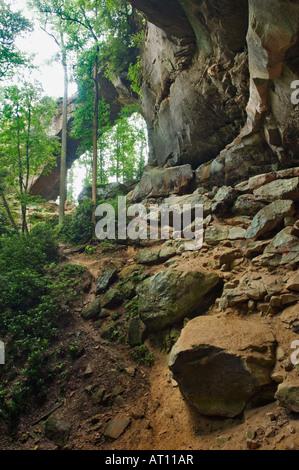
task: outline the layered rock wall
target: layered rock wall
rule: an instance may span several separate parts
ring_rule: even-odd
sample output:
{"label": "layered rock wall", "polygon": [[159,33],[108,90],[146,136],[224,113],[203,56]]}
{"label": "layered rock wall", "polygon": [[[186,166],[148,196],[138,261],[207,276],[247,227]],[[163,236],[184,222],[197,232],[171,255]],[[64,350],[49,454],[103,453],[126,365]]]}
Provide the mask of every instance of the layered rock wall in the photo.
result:
{"label": "layered rock wall", "polygon": [[[150,165],[173,166],[189,163],[194,169],[206,162],[210,162],[208,168],[199,167],[198,178],[200,183],[210,178],[212,184],[233,184],[257,173],[298,165],[298,106],[291,102],[292,85],[299,77],[298,54],[299,2],[268,0],[216,1],[183,0],[171,2],[172,8],[165,1],[162,6],[155,1],[133,0],[132,5],[143,11],[149,21],[143,59],[144,68],[143,107],[149,130],[150,148]],[[180,4],[182,25],[179,29],[176,19]],[[190,35],[190,25],[194,33]]]}

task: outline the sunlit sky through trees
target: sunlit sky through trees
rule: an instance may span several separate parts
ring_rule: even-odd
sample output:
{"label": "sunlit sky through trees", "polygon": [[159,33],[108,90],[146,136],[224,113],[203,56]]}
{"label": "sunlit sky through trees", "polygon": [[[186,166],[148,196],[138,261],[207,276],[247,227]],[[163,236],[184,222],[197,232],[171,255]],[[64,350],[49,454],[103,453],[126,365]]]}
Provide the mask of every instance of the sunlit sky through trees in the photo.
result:
{"label": "sunlit sky through trees", "polygon": [[[25,80],[32,82],[37,81],[41,83],[45,95],[58,98],[63,96],[63,87],[64,83],[63,70],[60,62],[53,60],[59,51],[58,47],[53,39],[46,34],[40,27],[38,22],[34,17],[34,13],[27,7],[27,0],[18,0],[8,1],[4,0],[4,3],[8,3],[13,11],[19,11],[34,24],[33,32],[28,32],[16,39],[16,46],[23,52],[32,56],[31,62],[36,68],[30,71],[26,70],[22,70],[21,75],[16,74],[13,80],[17,84]],[[77,160],[73,166],[72,178],[73,190],[73,199],[76,200],[82,189],[83,182],[86,177],[86,168]],[[69,85],[69,97],[77,92],[77,85],[71,81]],[[136,120],[136,115],[133,123],[138,126],[145,128],[145,124],[142,118]],[[109,181],[115,181],[115,178],[109,176]],[[5,80],[1,83],[5,86]],[[147,148],[145,152],[147,158]],[[8,84],[11,84],[11,80]]]}

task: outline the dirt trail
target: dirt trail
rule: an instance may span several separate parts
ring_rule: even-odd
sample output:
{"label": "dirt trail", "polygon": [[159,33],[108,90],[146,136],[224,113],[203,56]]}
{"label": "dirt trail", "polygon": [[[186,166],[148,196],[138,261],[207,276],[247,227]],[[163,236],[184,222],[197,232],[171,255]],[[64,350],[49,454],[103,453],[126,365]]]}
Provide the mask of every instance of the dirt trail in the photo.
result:
{"label": "dirt trail", "polygon": [[[2,447],[9,449],[57,449],[56,445],[44,437],[44,423],[33,424],[58,403],[64,404],[51,415],[56,419],[68,423],[71,428],[67,449],[99,450],[103,449],[118,450],[165,450],[248,449],[246,434],[262,435],[262,450],[285,449],[292,446],[294,442],[298,445],[299,422],[275,403],[246,413],[246,420],[221,420],[204,418],[188,405],[182,396],[176,383],[172,379],[168,366],[168,354],[159,352],[151,343],[147,343],[154,357],[154,363],[152,367],[136,365],[129,356],[130,348],[124,343],[111,343],[102,339],[96,322],[83,320],[80,314],[82,307],[95,298],[96,277],[109,265],[117,266],[118,270],[133,263],[135,250],[131,248],[122,248],[110,253],[95,253],[91,255],[72,251],[63,246],[61,248],[65,263],[79,264],[86,267],[92,275],[92,284],[89,292],[84,295],[70,313],[70,321],[61,338],[61,342],[67,341],[70,336],[79,338],[84,346],[84,353],[70,364],[65,379],[57,378],[49,388],[47,401],[43,406],[37,405],[24,414],[20,424],[18,434],[12,439],[6,439]],[[104,438],[103,433],[107,422],[118,417],[130,419],[130,426],[117,440],[110,442]],[[104,406],[93,403],[86,390],[90,387],[103,388],[108,397],[113,397],[116,389],[121,390],[117,402]],[[207,253],[205,257],[193,258],[180,258],[180,269],[190,269],[204,268],[203,264],[212,258]],[[152,272],[166,268],[162,265],[148,268]],[[125,310],[121,307],[114,312],[124,317]],[[92,371],[90,375],[85,375],[87,366]],[[135,371],[132,375],[125,372],[129,368]]]}

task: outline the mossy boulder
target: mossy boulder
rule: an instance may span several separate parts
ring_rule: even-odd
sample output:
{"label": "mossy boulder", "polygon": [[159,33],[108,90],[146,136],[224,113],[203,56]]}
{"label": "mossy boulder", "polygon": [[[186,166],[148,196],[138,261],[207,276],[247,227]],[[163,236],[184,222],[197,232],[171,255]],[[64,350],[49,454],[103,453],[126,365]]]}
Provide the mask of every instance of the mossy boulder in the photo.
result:
{"label": "mossy boulder", "polygon": [[117,270],[114,268],[109,268],[104,271],[97,279],[96,286],[96,294],[99,295],[105,293],[110,285],[111,285],[116,278],[117,276]]}
{"label": "mossy boulder", "polygon": [[187,316],[198,315],[203,314],[211,304],[212,300],[210,294],[220,281],[219,275],[213,273],[209,273],[196,271],[192,271],[184,274],[179,271],[169,269],[160,272],[143,281],[141,285],[136,289],[139,296],[139,315],[141,319],[150,331],[157,331],[181,321]]}
{"label": "mossy boulder", "polygon": [[120,306],[123,301],[123,295],[117,289],[111,288],[104,294],[104,295],[102,299],[102,306],[105,308],[114,308]]}
{"label": "mossy boulder", "polygon": [[142,344],[145,338],[146,328],[145,324],[143,323],[141,319],[137,317],[134,317],[129,319],[128,326],[128,331],[127,338],[128,344],[132,347],[138,346]]}
{"label": "mossy boulder", "polygon": [[97,298],[83,309],[81,313],[82,318],[86,320],[95,319],[99,316],[101,310],[101,306],[100,299]]}
{"label": "mossy boulder", "polygon": [[299,380],[297,380],[296,383],[290,383],[286,382],[279,385],[275,397],[279,401],[280,405],[292,412],[299,413]]}
{"label": "mossy boulder", "polygon": [[57,446],[62,447],[67,444],[67,443],[69,436],[70,430],[70,426],[62,421],[58,420],[53,417],[49,417],[46,422],[45,425],[44,433],[45,437],[54,442]]}

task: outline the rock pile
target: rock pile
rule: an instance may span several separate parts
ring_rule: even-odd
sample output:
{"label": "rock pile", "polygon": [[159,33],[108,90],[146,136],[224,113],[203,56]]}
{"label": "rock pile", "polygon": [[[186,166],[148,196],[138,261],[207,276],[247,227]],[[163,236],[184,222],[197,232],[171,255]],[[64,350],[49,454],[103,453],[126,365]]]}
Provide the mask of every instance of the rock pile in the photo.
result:
{"label": "rock pile", "polygon": [[[106,268],[97,280],[97,299],[81,312],[84,318],[102,322],[101,338],[108,339],[115,334],[119,309],[127,310],[126,338],[129,345],[135,347],[154,336],[156,343],[159,337],[167,352],[174,344],[168,364],[184,397],[205,416],[238,417],[248,408],[276,400],[284,407],[294,413],[299,411],[298,389],[298,368],[291,362],[287,352],[299,331],[299,316],[297,307],[299,298],[299,282],[297,270],[299,261],[299,211],[298,168],[261,174],[233,186],[194,189],[191,173],[185,167],[173,173],[170,167],[162,173],[167,176],[166,182],[152,184],[156,192],[148,192],[144,186],[148,178],[156,178],[159,171],[148,171],[135,190],[135,197],[151,196],[141,201],[145,205],[153,201],[166,204],[176,204],[182,208],[186,204],[204,204],[204,242],[200,251],[185,252],[182,232],[179,238],[145,248],[140,243],[129,265],[121,268],[114,266]],[[178,342],[176,329],[182,330]],[[191,226],[196,215],[192,210]],[[164,190],[167,180],[170,185]]]}

